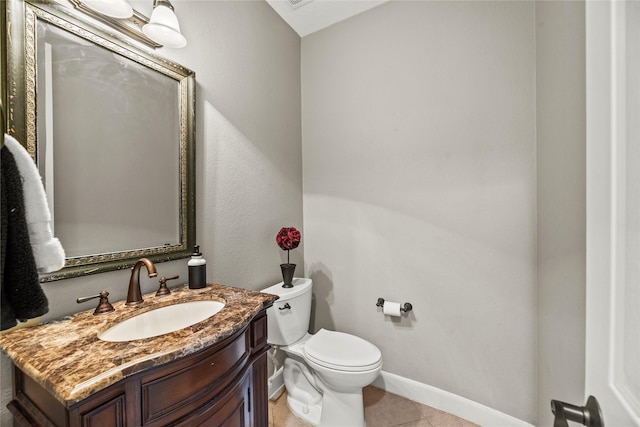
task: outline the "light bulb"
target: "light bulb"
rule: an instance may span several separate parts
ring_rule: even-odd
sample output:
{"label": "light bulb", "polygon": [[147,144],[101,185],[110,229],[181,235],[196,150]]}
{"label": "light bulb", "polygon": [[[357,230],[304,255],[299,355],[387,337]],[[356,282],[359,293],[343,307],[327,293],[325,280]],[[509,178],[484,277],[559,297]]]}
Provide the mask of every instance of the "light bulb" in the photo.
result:
{"label": "light bulb", "polygon": [[125,0],[84,0],[83,4],[89,8],[104,15],[115,18],[124,19],[131,17],[133,14],[133,10],[130,4]]}

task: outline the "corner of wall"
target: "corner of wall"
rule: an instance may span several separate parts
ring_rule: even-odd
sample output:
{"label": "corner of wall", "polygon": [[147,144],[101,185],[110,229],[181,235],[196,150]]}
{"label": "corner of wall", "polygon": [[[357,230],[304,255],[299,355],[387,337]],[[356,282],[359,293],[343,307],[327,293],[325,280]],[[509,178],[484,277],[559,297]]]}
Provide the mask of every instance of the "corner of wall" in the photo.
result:
{"label": "corner of wall", "polygon": [[[586,229],[586,154],[585,1],[571,2],[535,2],[536,46],[537,215],[538,219],[537,253],[538,301],[538,358],[537,425],[551,425],[554,420],[548,405],[551,399],[581,402],[584,396],[585,355]],[[563,333],[558,334],[561,325]]]}

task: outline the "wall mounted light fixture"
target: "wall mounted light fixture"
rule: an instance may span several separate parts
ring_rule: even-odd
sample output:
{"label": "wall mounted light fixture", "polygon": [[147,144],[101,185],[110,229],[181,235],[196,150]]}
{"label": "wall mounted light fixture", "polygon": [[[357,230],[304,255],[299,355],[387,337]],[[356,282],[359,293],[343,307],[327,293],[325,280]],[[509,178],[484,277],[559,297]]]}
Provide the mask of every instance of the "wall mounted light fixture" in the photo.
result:
{"label": "wall mounted light fixture", "polygon": [[126,0],[69,0],[76,9],[122,33],[129,37],[155,49],[163,46],[175,48],[184,47],[187,43],[185,38],[181,33],[177,17],[169,0],[154,0],[152,13],[150,19],[132,8]]}
{"label": "wall mounted light fixture", "polygon": [[145,24],[142,28],[143,33],[152,39],[166,46],[176,48],[184,47],[187,43],[185,38],[181,33],[177,17],[174,12],[174,8],[168,0],[154,0],[154,6],[149,23]]}

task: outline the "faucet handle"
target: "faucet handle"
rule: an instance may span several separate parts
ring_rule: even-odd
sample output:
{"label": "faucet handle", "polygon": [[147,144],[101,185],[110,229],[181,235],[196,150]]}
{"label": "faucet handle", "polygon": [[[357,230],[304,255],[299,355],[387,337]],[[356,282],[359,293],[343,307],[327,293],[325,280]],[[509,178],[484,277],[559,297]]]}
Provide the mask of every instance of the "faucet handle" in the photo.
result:
{"label": "faucet handle", "polygon": [[168,295],[171,293],[166,284],[167,281],[170,280],[178,279],[180,275],[176,275],[176,276],[168,278],[162,277],[159,280],[160,286],[158,290],[155,295],[156,297]]}
{"label": "faucet handle", "polygon": [[85,297],[81,297],[77,298],[76,303],[82,303],[93,299],[100,298],[99,303],[94,312],[93,315],[99,315],[104,314],[115,311],[114,307],[111,304],[108,300],[109,293],[104,290],[97,295]]}

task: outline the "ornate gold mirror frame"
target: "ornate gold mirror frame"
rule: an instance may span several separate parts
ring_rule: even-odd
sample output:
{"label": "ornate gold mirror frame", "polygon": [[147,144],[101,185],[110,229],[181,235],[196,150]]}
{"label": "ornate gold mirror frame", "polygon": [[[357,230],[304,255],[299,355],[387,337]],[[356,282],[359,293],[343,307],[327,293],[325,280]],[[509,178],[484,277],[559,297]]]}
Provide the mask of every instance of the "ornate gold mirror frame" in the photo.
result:
{"label": "ornate gold mirror frame", "polygon": [[[176,142],[177,163],[179,196],[175,203],[179,204],[176,228],[179,235],[174,243],[138,248],[134,247],[107,253],[91,253],[67,257],[65,267],[60,271],[42,276],[40,281],[45,282],[130,267],[142,256],[156,262],[161,262],[188,257],[195,242],[195,73],[180,65],[142,50],[121,35],[98,28],[76,11],[47,1],[23,0],[0,1],[0,10],[2,14],[2,97],[5,108],[7,133],[22,143],[33,158],[37,159],[38,146],[37,85],[37,33],[39,20],[109,51],[115,56],[119,56],[176,81],[179,89],[177,126],[180,140]],[[149,152],[149,161],[153,161],[153,148]],[[138,141],[129,141],[132,145]]]}

